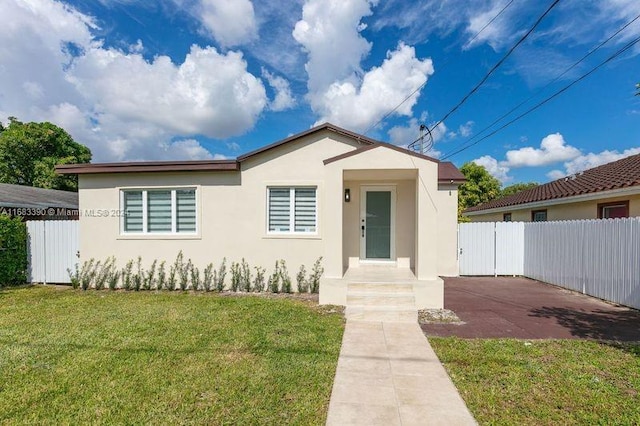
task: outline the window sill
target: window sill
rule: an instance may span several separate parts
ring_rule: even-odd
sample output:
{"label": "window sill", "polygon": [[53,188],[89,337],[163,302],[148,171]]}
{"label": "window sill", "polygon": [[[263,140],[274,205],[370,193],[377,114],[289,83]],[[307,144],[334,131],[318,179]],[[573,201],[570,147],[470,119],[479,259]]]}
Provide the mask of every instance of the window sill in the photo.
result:
{"label": "window sill", "polygon": [[290,239],[313,240],[320,240],[323,238],[318,234],[299,234],[291,233],[289,234],[285,233],[268,233],[263,235],[263,239]]}
{"label": "window sill", "polygon": [[121,234],[115,239],[120,240],[198,240],[202,239],[200,234],[140,234]]}

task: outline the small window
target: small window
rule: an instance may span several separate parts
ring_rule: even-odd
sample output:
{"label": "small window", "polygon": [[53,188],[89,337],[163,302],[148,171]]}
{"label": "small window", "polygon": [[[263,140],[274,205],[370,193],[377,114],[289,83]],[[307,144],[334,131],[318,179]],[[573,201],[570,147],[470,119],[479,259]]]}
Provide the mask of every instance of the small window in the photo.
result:
{"label": "small window", "polygon": [[316,233],[317,227],[317,189],[313,187],[270,187],[268,191],[268,233],[311,234]]}
{"label": "small window", "polygon": [[547,210],[534,210],[536,211],[532,211],[532,222],[542,222],[547,221]]}
{"label": "small window", "polygon": [[512,220],[512,214],[510,213],[504,213],[503,216],[503,221],[507,222],[511,222]]}
{"label": "small window", "polygon": [[603,219],[625,218],[629,217],[629,201],[621,201],[619,202],[598,204],[598,218]]}
{"label": "small window", "polygon": [[122,192],[122,209],[125,213],[122,220],[122,233],[155,234],[196,233],[196,206],[195,189],[164,189],[162,190],[126,190]]}

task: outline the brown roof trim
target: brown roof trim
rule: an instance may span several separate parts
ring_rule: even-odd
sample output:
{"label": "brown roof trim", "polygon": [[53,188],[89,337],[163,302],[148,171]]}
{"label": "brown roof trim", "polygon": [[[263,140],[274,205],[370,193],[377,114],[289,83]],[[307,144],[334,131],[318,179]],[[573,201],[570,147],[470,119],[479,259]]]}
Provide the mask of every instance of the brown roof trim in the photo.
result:
{"label": "brown roof trim", "polygon": [[241,168],[236,160],[203,160],[201,161],[167,161],[145,162],[102,163],[59,165],[55,168],[56,172],[62,174],[88,174],[111,173],[161,172],[200,171],[237,171]]}
{"label": "brown roof trim", "polygon": [[437,159],[400,147],[386,143],[380,142],[375,142],[375,143],[362,147],[356,149],[324,160],[325,165],[353,156],[357,155],[363,152],[373,149],[381,147],[387,148],[406,154],[422,159],[438,163],[440,162]]}
{"label": "brown roof trim", "polygon": [[363,144],[368,145],[376,144],[381,142],[342,128],[329,123],[325,123],[294,135],[271,144],[242,155],[237,158],[238,162],[242,162],[254,156],[301,138],[325,130],[329,131],[352,138]]}
{"label": "brown roof trim", "polygon": [[449,162],[438,162],[438,181],[442,183],[463,184],[468,180],[466,178],[453,163]]}

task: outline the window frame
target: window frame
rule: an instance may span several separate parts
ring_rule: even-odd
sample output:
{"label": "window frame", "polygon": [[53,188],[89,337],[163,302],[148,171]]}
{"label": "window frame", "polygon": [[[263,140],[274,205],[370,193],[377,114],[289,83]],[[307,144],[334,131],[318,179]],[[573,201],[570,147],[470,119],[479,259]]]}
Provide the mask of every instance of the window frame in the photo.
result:
{"label": "window frame", "polygon": [[503,221],[506,222],[512,222],[512,213],[503,213]]}
{"label": "window frame", "polygon": [[602,203],[597,204],[598,214],[598,219],[611,219],[604,217],[604,209],[614,207],[624,207],[626,214],[624,217],[627,218],[629,217],[629,200],[621,200],[621,201]]}
{"label": "window frame", "polygon": [[[265,227],[267,236],[299,236],[303,237],[314,236],[319,236],[319,185],[285,185],[275,184],[266,186]],[[314,218],[315,230],[307,232],[295,230],[295,191],[298,189],[313,189],[315,192],[315,213]],[[271,216],[270,205],[270,197],[272,189],[289,189],[289,231],[274,231],[270,230],[270,220]]]}
{"label": "window frame", "polygon": [[[120,235],[124,237],[135,237],[144,236],[163,237],[167,236],[174,237],[191,237],[199,235],[199,219],[200,217],[198,188],[193,186],[181,186],[179,187],[143,187],[119,188],[120,194]],[[169,191],[171,200],[171,231],[165,232],[149,232],[148,217],[148,192],[164,192]],[[194,198],[195,230],[187,232],[178,232],[177,191],[194,191]],[[142,192],[142,232],[125,231],[125,225],[126,215],[125,196],[127,192]]]}
{"label": "window frame", "polygon": [[[531,222],[544,222],[548,221],[548,216],[547,209],[540,209],[536,210],[532,210],[531,213]],[[544,220],[535,220],[535,217],[537,213],[544,213],[545,217]]]}

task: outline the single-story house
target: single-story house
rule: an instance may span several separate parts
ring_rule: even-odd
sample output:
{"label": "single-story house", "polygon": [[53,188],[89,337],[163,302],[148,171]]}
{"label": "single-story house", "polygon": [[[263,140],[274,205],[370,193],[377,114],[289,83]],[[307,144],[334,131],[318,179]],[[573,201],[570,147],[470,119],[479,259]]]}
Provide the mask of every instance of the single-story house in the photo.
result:
{"label": "single-story house", "polygon": [[[293,277],[301,264],[310,269],[317,258],[323,257],[324,274],[320,284],[320,303],[345,305],[347,289],[346,272],[376,264],[390,265],[413,277],[417,307],[443,307],[443,283],[440,276],[457,276],[457,188],[465,178],[453,165],[328,124],[324,124],[230,160],[146,162],[63,165],[57,167],[58,173],[79,175],[80,207],[84,213],[80,219],[80,260],[103,259],[115,255],[121,263],[142,255],[146,262],[166,260],[169,264],[180,250],[197,265],[216,264],[224,257],[231,262],[245,259],[251,265],[260,265],[270,270],[277,259],[284,259]],[[92,211],[109,211],[108,215],[91,215]]]}
{"label": "single-story house", "polygon": [[640,153],[565,177],[518,193],[466,209],[463,214],[475,222],[516,221],[528,222],[532,221],[622,218],[640,216]]}
{"label": "single-story house", "polygon": [[74,192],[39,188],[28,186],[0,183],[0,214],[3,213],[13,217],[20,217],[26,220],[74,220],[78,219],[78,193]]}

